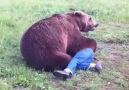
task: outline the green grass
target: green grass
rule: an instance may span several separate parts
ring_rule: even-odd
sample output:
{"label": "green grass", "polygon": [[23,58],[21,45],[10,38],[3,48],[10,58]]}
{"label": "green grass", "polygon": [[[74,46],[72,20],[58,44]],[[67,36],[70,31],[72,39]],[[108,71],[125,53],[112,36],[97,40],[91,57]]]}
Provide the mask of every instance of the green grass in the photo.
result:
{"label": "green grass", "polygon": [[[0,0],[0,90],[129,90],[129,64],[128,66],[129,61],[129,57],[128,53],[129,47],[128,45],[129,41],[129,3],[128,5],[129,0]],[[72,11],[73,10],[81,10],[93,16],[94,19],[98,21],[100,25],[96,31],[88,33],[89,36],[96,39],[98,43],[98,49],[96,55],[99,59],[103,61],[104,68],[102,74],[99,75],[93,71],[77,71],[75,75],[70,79],[66,81],[62,81],[55,78],[52,73],[48,73],[43,71],[36,71],[26,66],[23,57],[21,56],[19,47],[21,37],[24,31],[35,22],[39,20],[50,16],[55,13],[60,13]]]}

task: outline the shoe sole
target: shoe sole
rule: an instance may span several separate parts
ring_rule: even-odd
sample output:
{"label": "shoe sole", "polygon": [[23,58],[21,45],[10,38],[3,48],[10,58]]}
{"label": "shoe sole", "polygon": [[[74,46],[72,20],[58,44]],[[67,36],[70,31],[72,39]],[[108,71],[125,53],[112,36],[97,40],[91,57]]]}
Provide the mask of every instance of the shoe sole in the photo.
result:
{"label": "shoe sole", "polygon": [[60,72],[53,72],[53,75],[58,78],[62,80],[66,80],[68,77],[67,75]]}

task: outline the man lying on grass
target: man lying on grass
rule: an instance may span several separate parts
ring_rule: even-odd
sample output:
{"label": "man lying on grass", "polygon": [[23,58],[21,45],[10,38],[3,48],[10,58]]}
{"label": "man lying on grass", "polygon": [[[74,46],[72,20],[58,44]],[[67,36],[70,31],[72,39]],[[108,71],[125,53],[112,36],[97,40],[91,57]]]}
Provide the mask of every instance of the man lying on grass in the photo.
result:
{"label": "man lying on grass", "polygon": [[82,50],[77,53],[72,59],[69,63],[67,67],[63,70],[57,70],[53,72],[53,75],[58,78],[64,80],[65,80],[70,77],[75,73],[76,69],[84,70],[88,70],[90,68],[95,68],[95,72],[96,70],[99,74],[101,72],[102,68],[101,61],[97,61],[96,63],[92,63],[92,62],[94,58],[94,53],[92,49],[90,48],[86,48]]}

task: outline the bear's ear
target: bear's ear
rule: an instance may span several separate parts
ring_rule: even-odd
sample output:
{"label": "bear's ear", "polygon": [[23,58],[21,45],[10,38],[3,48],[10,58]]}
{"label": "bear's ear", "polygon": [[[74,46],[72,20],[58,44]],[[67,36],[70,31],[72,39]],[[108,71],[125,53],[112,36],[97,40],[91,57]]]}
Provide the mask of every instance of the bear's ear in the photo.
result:
{"label": "bear's ear", "polygon": [[74,11],[74,15],[76,16],[80,16],[79,17],[83,15],[83,12],[79,11]]}
{"label": "bear's ear", "polygon": [[53,16],[53,17],[61,15],[59,14],[55,14],[51,16]]}

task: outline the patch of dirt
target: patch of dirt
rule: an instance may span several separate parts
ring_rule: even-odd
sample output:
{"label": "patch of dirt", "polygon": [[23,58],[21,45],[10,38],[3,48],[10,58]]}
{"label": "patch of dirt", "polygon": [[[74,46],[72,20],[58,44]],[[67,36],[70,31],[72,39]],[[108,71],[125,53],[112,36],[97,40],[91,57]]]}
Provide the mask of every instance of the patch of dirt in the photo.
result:
{"label": "patch of dirt", "polygon": [[54,78],[50,81],[53,81],[51,82],[54,86],[59,87],[59,90],[66,90],[66,87],[59,82],[61,81],[56,79],[58,78]]}
{"label": "patch of dirt", "polygon": [[14,90],[26,90],[26,88],[21,86],[18,86],[13,89]]}
{"label": "patch of dirt", "polygon": [[[98,54],[97,57],[99,56],[99,58],[102,58],[103,63],[103,67],[104,69],[111,68],[108,70],[111,70],[119,76],[114,77],[114,79],[113,80],[109,80],[109,83],[108,81],[106,85],[105,85],[103,90],[119,90],[123,89],[121,87],[125,88],[124,89],[124,90],[128,90],[127,87],[129,87],[129,85],[125,85],[122,83],[117,82],[116,79],[121,78],[127,81],[128,83],[129,81],[129,45],[125,44],[121,44],[109,43],[98,43],[98,51],[97,49]],[[99,55],[100,53],[102,55]]]}
{"label": "patch of dirt", "polygon": [[106,48],[108,50],[107,53],[108,51],[107,55],[107,59],[110,60],[112,65],[110,66],[117,72],[119,72],[128,79],[126,80],[129,80],[129,45],[121,44],[117,44],[105,43],[107,44],[103,43],[98,43],[98,48],[101,49],[105,49]]}

